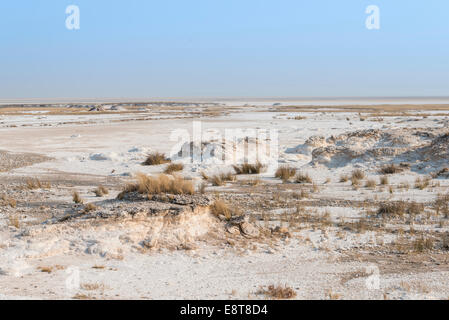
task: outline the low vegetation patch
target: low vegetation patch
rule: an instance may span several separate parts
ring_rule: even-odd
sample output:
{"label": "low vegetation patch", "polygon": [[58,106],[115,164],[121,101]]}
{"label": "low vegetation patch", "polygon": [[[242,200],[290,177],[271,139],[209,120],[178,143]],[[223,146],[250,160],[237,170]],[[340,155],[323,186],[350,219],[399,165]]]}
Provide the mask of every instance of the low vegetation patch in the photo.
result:
{"label": "low vegetation patch", "polygon": [[365,175],[363,171],[359,169],[357,169],[353,171],[351,175],[351,179],[354,179],[361,180],[365,178]]}
{"label": "low vegetation patch", "polygon": [[231,209],[227,203],[221,200],[216,200],[210,207],[211,213],[218,217],[223,216],[226,220],[230,220],[235,214]]}
{"label": "low vegetation patch", "polygon": [[281,166],[276,170],[275,175],[276,178],[280,178],[281,180],[285,182],[292,178],[296,175],[296,168],[295,168],[288,166]]}
{"label": "low vegetation patch", "polygon": [[416,215],[422,213],[424,210],[424,205],[419,203],[413,202],[397,201],[399,202],[386,202],[381,204],[379,208],[377,213],[381,215],[392,216],[402,216],[406,214],[411,215]]}
{"label": "low vegetation patch", "polygon": [[270,285],[267,287],[260,287],[259,292],[258,290],[257,294],[262,294],[270,298],[275,299],[291,299],[297,296],[297,293],[290,287],[286,285],[282,286],[280,285],[274,286],[276,285]]}
{"label": "low vegetation patch", "polygon": [[94,191],[95,195],[98,197],[102,197],[109,194],[109,190],[105,187],[101,185],[97,187]]}
{"label": "low vegetation patch", "polygon": [[239,165],[233,165],[234,171],[235,169],[236,174],[240,175],[241,174],[258,174],[262,172],[262,171],[265,167],[262,163],[258,162],[255,164],[250,164],[246,163]]}
{"label": "low vegetation patch", "polygon": [[308,174],[298,173],[295,178],[295,182],[298,183],[302,184],[303,183],[309,183],[309,184],[313,182],[311,178]]}
{"label": "low vegetation patch", "polygon": [[11,206],[9,207],[15,208],[17,205],[17,201],[13,198],[9,197],[5,195],[0,195],[0,205],[3,206]]}
{"label": "low vegetation patch", "polygon": [[164,154],[158,152],[154,152],[150,154],[149,154],[146,159],[142,164],[143,165],[149,166],[154,165],[159,165],[171,162],[171,160],[167,158]]}
{"label": "low vegetation patch", "polygon": [[171,163],[173,164],[169,164],[164,171],[165,174],[172,174],[174,172],[182,171],[184,169],[184,165],[181,163]]}
{"label": "low vegetation patch", "polygon": [[72,194],[72,199],[74,203],[78,204],[82,204],[83,202],[83,200],[77,191],[74,191]]}
{"label": "low vegetation patch", "polygon": [[126,185],[123,191],[118,195],[118,199],[123,199],[124,195],[131,192],[137,192],[141,194],[175,194],[173,195],[186,194],[191,195],[195,193],[195,189],[193,183],[189,180],[187,180],[182,177],[177,176],[173,177],[162,174],[155,177],[146,175],[142,173],[138,173],[136,176],[136,183]]}
{"label": "low vegetation patch", "polygon": [[403,168],[398,166],[394,164],[389,164],[384,166],[379,169],[379,173],[384,174],[392,174],[399,173],[403,171]]}
{"label": "low vegetation patch", "polygon": [[235,181],[235,176],[231,173],[221,173],[219,174],[218,174],[208,177],[208,181],[214,186],[221,186],[225,184],[227,182]]}

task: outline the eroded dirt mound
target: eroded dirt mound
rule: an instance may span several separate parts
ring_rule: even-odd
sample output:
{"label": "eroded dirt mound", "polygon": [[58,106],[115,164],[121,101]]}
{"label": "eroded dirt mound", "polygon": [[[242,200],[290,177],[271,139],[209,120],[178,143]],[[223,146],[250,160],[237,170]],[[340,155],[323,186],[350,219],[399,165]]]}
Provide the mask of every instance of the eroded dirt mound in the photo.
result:
{"label": "eroded dirt mound", "polygon": [[366,166],[373,166],[391,162],[399,162],[404,161],[415,163],[414,169],[421,169],[425,166],[421,162],[429,162],[428,165],[435,167],[440,166],[439,162],[449,160],[449,147],[448,149],[449,135],[446,129],[411,129],[404,128],[400,129],[378,129],[360,130],[343,134],[336,136],[331,136],[324,140],[322,136],[312,136],[302,145],[295,147],[297,153],[301,153],[310,154],[312,158],[310,164],[315,165],[321,164],[331,168],[342,167],[351,164],[360,163]]}
{"label": "eroded dirt mound", "polygon": [[223,220],[212,214],[209,206],[212,200],[209,196],[195,195],[191,196],[181,195],[157,195],[150,197],[135,193],[129,193],[124,200],[105,200],[89,210],[83,205],[76,205],[62,217],[52,218],[43,223],[25,227],[17,231],[15,235],[7,238],[2,243],[2,260],[0,264],[0,272],[5,273],[15,272],[17,262],[26,259],[35,259],[57,255],[76,254],[90,254],[113,259],[124,259],[127,253],[131,252],[144,254],[148,251],[157,250],[186,250],[195,249],[202,244],[223,246],[227,244],[231,237],[235,241],[243,241],[248,238],[260,238],[262,234],[259,227],[249,222],[244,216]]}

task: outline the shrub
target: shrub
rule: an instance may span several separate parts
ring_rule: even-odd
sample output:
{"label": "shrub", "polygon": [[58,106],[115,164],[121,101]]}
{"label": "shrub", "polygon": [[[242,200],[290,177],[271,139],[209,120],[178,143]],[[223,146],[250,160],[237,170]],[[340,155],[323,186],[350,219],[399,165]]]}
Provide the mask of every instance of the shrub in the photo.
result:
{"label": "shrub", "polygon": [[266,288],[261,287],[257,293],[258,294],[262,294],[274,299],[290,299],[296,297],[296,293],[292,288],[287,286],[287,285],[283,286],[277,285],[279,286],[272,285],[270,285]]}
{"label": "shrub", "polygon": [[228,221],[233,215],[233,214],[227,203],[221,200],[216,200],[211,206],[210,205],[211,213],[217,216],[224,216]]}
{"label": "shrub", "polygon": [[376,187],[376,183],[375,180],[371,179],[368,179],[366,182],[365,187],[368,188],[372,189]]}
{"label": "shrub", "polygon": [[381,204],[378,210],[378,214],[384,215],[395,216],[403,216],[404,214],[415,215],[421,213],[424,209],[424,205],[414,202],[408,203],[404,201],[400,201],[396,202],[386,202]]}
{"label": "shrub", "polygon": [[109,190],[103,186],[101,185],[97,187],[94,191],[95,195],[98,197],[103,197],[105,195],[109,194]]}
{"label": "shrub", "polygon": [[251,164],[245,163],[239,166],[240,165],[233,165],[234,171],[235,169],[236,174],[240,175],[241,174],[259,174],[266,167],[259,162],[255,163],[257,164]]}
{"label": "shrub", "polygon": [[429,186],[431,181],[431,179],[430,177],[426,177],[422,179],[421,177],[417,177],[415,181],[415,188],[418,189],[423,190]]}
{"label": "shrub", "polygon": [[74,203],[78,204],[82,204],[83,202],[82,198],[81,197],[77,191],[74,191],[72,194],[72,198]]}
{"label": "shrub", "polygon": [[357,169],[352,172],[351,177],[353,179],[361,180],[365,178],[365,176],[364,172],[359,169]]}
{"label": "shrub", "polygon": [[313,182],[310,176],[307,174],[298,173],[295,178],[295,182],[298,183],[311,183]]}
{"label": "shrub", "polygon": [[210,177],[209,177],[208,181],[212,183],[213,186],[221,186],[225,184],[226,182],[235,181],[235,176],[231,173],[221,173],[219,174],[214,175]]}
{"label": "shrub", "polygon": [[148,165],[146,166],[154,165],[158,165],[162,164],[169,163],[171,160],[167,158],[164,154],[158,152],[154,152],[150,154],[148,154],[146,160],[141,164],[144,165]]}
{"label": "shrub", "polygon": [[98,208],[92,203],[87,204],[84,208],[84,213],[88,213],[88,212],[96,210]]}
{"label": "shrub", "polygon": [[278,178],[279,178],[285,182],[286,181],[295,176],[296,172],[296,168],[295,168],[288,166],[280,166],[275,173],[275,177]]}
{"label": "shrub", "polygon": [[380,168],[379,172],[382,174],[393,174],[398,173],[403,171],[403,168],[399,167],[394,164],[389,164]]}
{"label": "shrub", "polygon": [[343,182],[341,183],[346,182],[350,179],[349,178],[347,175],[341,175],[340,178],[340,182]]}
{"label": "shrub", "polygon": [[170,174],[174,172],[182,171],[184,169],[184,165],[180,163],[171,163],[173,164],[169,164],[164,171],[165,174]]}
{"label": "shrub", "polygon": [[160,194],[165,193],[178,195],[179,194],[187,194],[191,195],[195,193],[195,190],[192,182],[183,178],[178,176],[172,177],[162,174],[156,177],[148,176],[142,173],[138,173],[136,176],[136,183],[126,185],[121,193],[116,197],[121,200],[125,194],[132,192],[137,192],[141,194]]}

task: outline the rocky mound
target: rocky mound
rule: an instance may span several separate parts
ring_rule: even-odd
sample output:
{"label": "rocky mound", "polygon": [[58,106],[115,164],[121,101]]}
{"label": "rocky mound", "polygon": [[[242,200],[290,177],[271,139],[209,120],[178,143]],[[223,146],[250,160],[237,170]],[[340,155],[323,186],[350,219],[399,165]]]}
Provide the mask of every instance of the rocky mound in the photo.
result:
{"label": "rocky mound", "polygon": [[377,166],[385,163],[396,162],[398,163],[406,161],[407,162],[418,163],[412,168],[417,169],[423,169],[419,162],[436,162],[429,165],[440,166],[439,162],[447,161],[449,158],[449,152],[448,148],[449,136],[443,129],[411,129],[403,128],[401,129],[387,129],[381,130],[377,129],[361,130],[342,134],[335,136],[331,136],[325,139],[321,136],[312,136],[303,144],[291,149],[287,149],[286,152],[307,154],[311,155],[311,160],[310,165],[324,165],[330,168],[341,167],[351,164],[360,163],[366,166]]}

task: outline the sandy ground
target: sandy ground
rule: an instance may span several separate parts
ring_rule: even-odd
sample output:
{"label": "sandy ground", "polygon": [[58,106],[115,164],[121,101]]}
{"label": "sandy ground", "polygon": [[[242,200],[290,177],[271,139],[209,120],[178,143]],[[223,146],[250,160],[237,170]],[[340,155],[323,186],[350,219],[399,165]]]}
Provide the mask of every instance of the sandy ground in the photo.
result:
{"label": "sandy ground", "polygon": [[[260,291],[272,284],[294,289],[296,299],[447,299],[449,295],[449,229],[447,187],[449,105],[325,106],[321,107],[261,104],[251,106],[210,104],[127,106],[119,111],[68,110],[63,107],[0,107],[0,298],[80,299],[268,299],[270,295]],[[276,154],[261,159],[268,165],[258,174],[241,174],[220,187],[202,177],[235,171],[230,163],[222,164],[217,157],[226,129],[271,130],[274,134],[259,144],[265,147],[275,140]],[[138,171],[152,176],[162,173],[167,165],[142,166],[147,154],[158,151],[172,156],[173,161],[185,164],[180,174],[204,193],[199,196],[116,199]],[[200,125],[205,149],[212,150],[197,163],[175,153],[187,145],[173,132],[186,132],[191,139]],[[208,206],[218,199],[223,201],[246,220],[234,222],[212,215]],[[283,181],[274,175],[279,166],[289,166],[310,179],[297,180],[295,176]],[[101,184],[110,192],[99,197],[92,191]],[[78,192],[84,204],[73,203],[73,191]],[[380,172],[385,166],[395,164],[395,173]],[[355,169],[362,171],[364,177],[352,178]],[[86,204],[92,204],[96,207],[88,212]]]}

